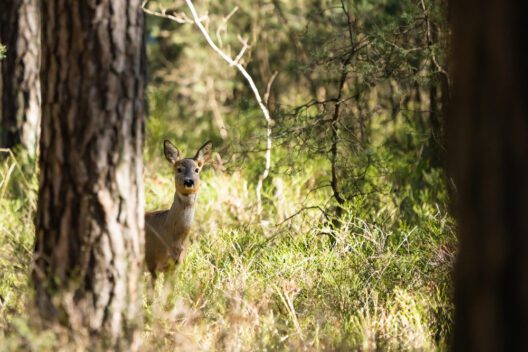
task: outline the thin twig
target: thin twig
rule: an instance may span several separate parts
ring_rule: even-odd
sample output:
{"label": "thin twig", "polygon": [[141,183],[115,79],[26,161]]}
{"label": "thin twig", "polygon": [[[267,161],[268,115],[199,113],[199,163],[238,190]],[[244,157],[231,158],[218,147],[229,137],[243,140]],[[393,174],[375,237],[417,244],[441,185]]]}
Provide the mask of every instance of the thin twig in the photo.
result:
{"label": "thin twig", "polygon": [[330,219],[322,207],[318,206],[304,206],[291,215],[289,216],[279,223],[274,226],[278,227],[281,226],[281,225],[299,215],[304,212],[308,210],[319,210],[324,216],[326,220]]}
{"label": "thin twig", "polygon": [[248,42],[247,44],[247,39],[244,39],[240,36],[238,36],[238,38],[242,45],[243,45],[239,53],[234,60],[234,62],[238,63],[241,59],[245,53],[245,52],[249,47]]}
{"label": "thin twig", "polygon": [[264,95],[264,100],[266,105],[269,106],[269,97],[271,92],[271,88],[276,77],[277,77],[278,73],[278,71],[275,71],[269,80],[267,86],[266,91]]}
{"label": "thin twig", "polygon": [[221,47],[223,46],[223,42],[221,37],[221,33],[227,31],[227,24],[230,18],[238,11],[239,7],[235,5],[235,8],[226,16],[222,19],[222,23],[219,26],[216,32],[216,36],[220,46]]}
{"label": "thin twig", "polygon": [[[166,18],[181,24],[192,24],[195,22],[194,21],[190,19],[182,12],[181,12],[177,14],[167,14],[167,10],[163,9],[159,12],[153,11],[146,8],[147,5],[150,0],[144,0],[142,4],[142,10],[146,13],[157,17]],[[202,18],[201,21],[203,21],[207,18]]]}
{"label": "thin twig", "polygon": [[423,10],[426,24],[426,36],[427,42],[430,52],[432,61],[437,70],[445,76],[449,85],[450,85],[450,79],[446,69],[443,68],[439,63],[436,57],[433,46],[436,43],[433,43],[433,38],[431,26],[431,22],[429,16],[424,0],[420,0],[421,5]]}

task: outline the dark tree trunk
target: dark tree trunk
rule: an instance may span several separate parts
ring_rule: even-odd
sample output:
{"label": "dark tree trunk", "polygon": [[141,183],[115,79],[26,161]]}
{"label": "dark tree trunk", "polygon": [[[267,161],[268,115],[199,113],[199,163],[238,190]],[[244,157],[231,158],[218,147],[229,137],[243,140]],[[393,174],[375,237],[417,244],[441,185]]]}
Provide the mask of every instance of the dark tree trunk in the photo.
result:
{"label": "dark tree trunk", "polygon": [[33,155],[36,150],[39,130],[40,116],[40,84],[39,79],[40,57],[40,27],[39,0],[10,0],[2,3],[0,11],[0,43],[7,45],[7,55],[0,63],[0,146],[11,148],[21,143]]}
{"label": "dark tree trunk", "polygon": [[[428,27],[428,46],[431,48],[430,71],[433,75],[429,84],[429,119],[430,127],[429,146],[431,153],[431,165],[435,167],[445,167],[445,146],[444,119],[449,100],[449,84],[447,74],[444,68],[439,68],[438,58],[432,48],[439,45],[444,50],[446,50],[447,45],[439,40],[439,31],[446,32],[448,31],[445,24],[443,26],[430,21]],[[439,6],[445,9],[445,4],[441,5],[437,4],[431,6]]]}
{"label": "dark tree trunk", "polygon": [[141,265],[143,254],[144,201],[142,175],[142,152],[144,124],[145,68],[144,45],[144,20],[140,0],[118,1],[65,1],[52,0],[43,2],[42,51],[42,134],[40,144],[40,185],[37,216],[34,278],[37,305],[42,316],[70,327],[75,331],[85,331],[109,348],[128,349],[128,344],[137,342],[137,325],[141,323]]}
{"label": "dark tree trunk", "polygon": [[528,332],[528,58],[525,17],[528,9],[528,3],[508,0],[479,1],[454,0],[450,3],[453,29],[453,88],[451,112],[448,122],[448,150],[450,157],[450,170],[458,189],[456,209],[459,221],[460,246],[456,269],[456,283],[455,301],[456,305],[454,349],[460,351],[513,351],[526,349]]}
{"label": "dark tree trunk", "polygon": [[420,85],[417,81],[414,84],[414,94],[412,98],[412,105],[413,117],[417,122],[418,127],[422,132],[427,130],[426,122],[423,115],[424,115],[423,111],[425,110],[423,106],[422,94],[422,90]]}
{"label": "dark tree trunk", "polygon": [[[438,100],[438,95],[437,82],[433,79],[429,84],[429,121],[430,125],[429,146],[431,156],[430,158],[432,167],[438,167],[442,166],[442,151],[443,145],[442,130]],[[433,71],[436,68],[431,67]]]}

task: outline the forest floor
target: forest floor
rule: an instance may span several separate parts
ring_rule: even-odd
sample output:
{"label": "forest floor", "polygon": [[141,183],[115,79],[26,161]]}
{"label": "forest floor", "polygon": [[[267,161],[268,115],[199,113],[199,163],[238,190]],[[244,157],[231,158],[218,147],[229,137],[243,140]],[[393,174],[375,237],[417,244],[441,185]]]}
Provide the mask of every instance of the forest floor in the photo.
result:
{"label": "forest floor", "polygon": [[[451,273],[456,247],[455,225],[447,210],[447,196],[441,171],[419,162],[425,136],[402,124],[400,133],[396,125],[391,137],[407,141],[413,136],[408,148],[398,152],[387,139],[371,150],[371,158],[384,161],[367,176],[374,188],[382,191],[355,197],[345,205],[341,218],[333,218],[331,188],[318,186],[328,181],[327,163],[311,156],[296,159],[302,166],[297,172],[281,173],[274,170],[264,184],[262,217],[257,215],[255,184],[262,166],[262,159],[229,159],[226,168],[207,166],[202,173],[194,226],[187,255],[183,264],[170,274],[161,277],[152,288],[149,274],[145,273],[143,351],[202,350],[206,351],[305,350],[444,350],[450,338],[453,314]],[[0,163],[0,350],[72,350],[71,341],[64,332],[55,329],[39,330],[32,304],[32,289],[30,273],[34,239],[34,220],[37,208],[38,183],[35,162],[22,153],[3,151]],[[204,141],[195,136],[186,140],[179,123],[167,121],[167,114],[152,103],[145,147],[145,180],[146,210],[169,208],[174,193],[173,176],[161,148],[163,138],[171,138],[188,156]],[[277,145],[272,154],[274,161],[289,160],[291,151]]]}
{"label": "forest floor", "polygon": [[[151,288],[149,274],[145,273],[143,350],[162,351],[185,350],[189,351],[322,350],[430,350],[445,349],[451,330],[453,310],[450,278],[456,244],[454,224],[444,205],[433,200],[431,189],[440,188],[441,178],[435,169],[423,177],[428,183],[418,191],[409,184],[386,196],[378,195],[374,202],[368,196],[358,197],[348,204],[337,228],[324,218],[320,210],[327,205],[330,191],[307,192],[317,181],[320,163],[307,161],[302,173],[291,175],[273,175],[265,185],[263,218],[256,214],[255,183],[244,169],[227,171],[210,168],[203,172],[191,242],[184,264],[169,275],[163,276]],[[34,224],[38,186],[34,163],[22,154],[15,156],[5,154],[0,167],[0,350],[68,350],[69,345],[57,330],[36,330],[31,306],[32,288],[29,274],[34,240]],[[169,208],[173,193],[173,178],[156,139],[147,141],[148,150],[145,172],[146,210]]]}

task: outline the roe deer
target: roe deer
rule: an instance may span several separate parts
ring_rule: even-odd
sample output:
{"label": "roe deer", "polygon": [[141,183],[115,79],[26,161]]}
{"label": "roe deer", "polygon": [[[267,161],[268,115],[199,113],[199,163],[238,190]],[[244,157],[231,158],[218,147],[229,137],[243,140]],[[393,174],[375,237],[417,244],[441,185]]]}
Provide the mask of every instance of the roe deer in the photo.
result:
{"label": "roe deer", "polygon": [[170,209],[145,213],[145,253],[146,265],[155,281],[157,272],[166,271],[172,262],[177,265],[183,260],[187,239],[193,220],[195,208],[195,203],[199,186],[199,173],[204,165],[211,158],[212,144],[209,140],[199,149],[193,158],[181,158],[179,150],[169,141],[164,140],[164,153],[167,160],[171,163],[175,177],[175,191],[173,203]]}

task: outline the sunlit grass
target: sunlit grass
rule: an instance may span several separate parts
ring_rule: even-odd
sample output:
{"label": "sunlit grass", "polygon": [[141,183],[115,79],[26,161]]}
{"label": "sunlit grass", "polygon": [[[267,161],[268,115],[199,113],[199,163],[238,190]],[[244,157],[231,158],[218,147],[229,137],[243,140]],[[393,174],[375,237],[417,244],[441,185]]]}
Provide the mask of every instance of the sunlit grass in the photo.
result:
{"label": "sunlit grass", "polygon": [[[401,186],[397,202],[389,201],[389,195],[357,197],[346,208],[339,228],[334,228],[317,206],[331,214],[329,189],[307,192],[318,180],[320,162],[307,160],[304,172],[290,176],[274,174],[266,185],[264,219],[256,215],[255,184],[242,165],[229,172],[211,168],[203,173],[192,239],[184,265],[157,281],[155,288],[150,287],[150,276],[145,273],[145,314],[143,350],[161,351],[186,350],[252,351],[257,350],[431,350],[445,347],[450,332],[452,313],[450,274],[455,244],[454,226],[443,206],[437,204],[427,188],[442,187],[440,174],[433,169],[423,178],[431,184],[418,192],[406,183]],[[21,156],[6,156],[0,165],[0,293],[0,349],[69,350],[80,341],[72,342],[61,329],[39,331],[35,328],[30,298],[32,293],[29,275],[34,236],[33,221],[36,209],[36,176],[32,162]],[[145,166],[146,210],[161,209],[169,207],[173,196],[173,179],[166,161],[154,148]]]}
{"label": "sunlit grass", "polygon": [[[148,292],[146,345],[154,349],[171,350],[175,346],[184,350],[278,350],[423,349],[427,350],[445,347],[450,330],[452,309],[449,279],[455,241],[452,220],[428,198],[414,205],[417,223],[407,223],[393,206],[385,204],[377,209],[364,207],[370,203],[361,199],[348,205],[340,229],[332,229],[318,209],[309,209],[290,219],[306,202],[306,184],[312,174],[308,163],[306,174],[289,177],[277,176],[273,179],[265,221],[260,223],[255,211],[254,185],[245,178],[243,170],[230,174],[211,170],[204,175],[197,208],[195,230],[184,266],[161,280],[154,290]],[[172,196],[171,176],[158,167],[156,177],[166,181],[147,183],[148,204],[155,209],[159,204],[157,195],[164,194],[167,206]],[[310,204],[323,204],[328,195],[327,190],[311,195]]]}

